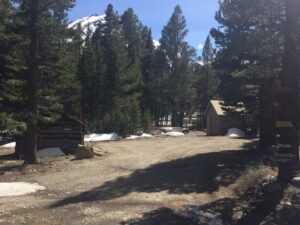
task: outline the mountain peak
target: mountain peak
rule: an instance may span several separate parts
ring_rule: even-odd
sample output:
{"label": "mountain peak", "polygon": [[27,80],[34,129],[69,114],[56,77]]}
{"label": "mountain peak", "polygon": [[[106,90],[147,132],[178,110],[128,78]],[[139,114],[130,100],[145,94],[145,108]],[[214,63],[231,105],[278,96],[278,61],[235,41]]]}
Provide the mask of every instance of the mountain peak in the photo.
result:
{"label": "mountain peak", "polygon": [[[94,33],[99,23],[105,23],[105,14],[103,15],[94,14],[89,16],[88,16],[75,20],[68,25],[68,28],[72,29],[76,29],[79,24],[81,25],[84,34],[83,36],[83,40],[87,34],[87,33],[89,26],[93,34]],[[160,45],[159,41],[155,40],[153,40],[153,44],[155,48],[158,48]]]}
{"label": "mountain peak", "polygon": [[88,28],[89,26],[92,32],[93,32],[96,30],[97,24],[101,22],[102,24],[105,20],[105,15],[101,15],[93,14],[94,15],[87,16],[80,19],[78,19],[72,22],[68,25],[68,28],[76,29],[79,24],[80,24],[82,28],[84,33],[86,34],[88,30]]}

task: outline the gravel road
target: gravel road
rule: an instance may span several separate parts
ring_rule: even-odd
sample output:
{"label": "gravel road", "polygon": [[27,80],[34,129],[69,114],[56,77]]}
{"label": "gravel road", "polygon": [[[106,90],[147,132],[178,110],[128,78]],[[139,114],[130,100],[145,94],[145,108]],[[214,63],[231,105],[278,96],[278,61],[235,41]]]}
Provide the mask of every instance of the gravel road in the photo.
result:
{"label": "gravel road", "polygon": [[[77,161],[73,156],[67,156],[55,158],[46,158],[38,165],[23,167],[22,162],[0,159],[0,182],[31,182],[44,186],[46,190],[23,196],[0,198],[0,224],[54,225],[59,224],[119,225],[130,224],[185,224],[183,219],[177,216],[176,212],[180,212],[186,205],[207,203],[228,196],[232,196],[236,181],[249,162],[248,153],[252,141],[243,139],[230,139],[226,137],[207,137],[202,133],[196,132],[180,137],[161,137],[149,139],[98,143],[97,147],[101,149],[103,156],[98,156],[93,159]],[[4,154],[8,150],[0,150]]]}

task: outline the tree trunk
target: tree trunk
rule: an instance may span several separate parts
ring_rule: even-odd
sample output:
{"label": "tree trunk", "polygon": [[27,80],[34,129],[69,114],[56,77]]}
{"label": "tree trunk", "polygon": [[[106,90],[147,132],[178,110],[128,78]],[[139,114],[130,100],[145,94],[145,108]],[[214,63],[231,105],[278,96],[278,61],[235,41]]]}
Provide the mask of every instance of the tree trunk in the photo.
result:
{"label": "tree trunk", "polygon": [[179,127],[183,127],[184,125],[184,111],[181,111],[179,114],[179,122],[178,125],[179,123]]}
{"label": "tree trunk", "polygon": [[176,109],[178,107],[173,107],[172,112],[172,116],[171,121],[172,127],[178,127],[178,113]]}
{"label": "tree trunk", "polygon": [[38,14],[38,0],[31,0],[29,12],[30,14],[29,19],[30,17],[30,56],[28,60],[29,71],[28,76],[27,82],[28,88],[28,110],[27,133],[26,131],[27,136],[27,140],[25,152],[25,164],[32,164],[37,163],[37,131],[38,115],[37,98],[38,66],[38,56],[37,58],[38,50],[38,34],[37,30]]}
{"label": "tree trunk", "polygon": [[276,135],[274,131],[275,131],[275,108],[273,103],[274,101],[274,88],[272,84],[272,81],[268,80],[267,80],[260,86],[259,95],[259,126],[260,140],[259,144],[260,150],[265,150],[270,149],[275,142],[275,139]]}
{"label": "tree trunk", "polygon": [[24,146],[25,142],[24,138],[25,136],[23,135],[19,135],[21,136],[17,136],[16,139],[16,144],[14,156],[15,154],[16,158],[22,160],[20,159],[24,159],[24,152],[25,148]]}
{"label": "tree trunk", "polygon": [[[300,55],[299,46],[299,42],[300,38],[299,34],[300,10],[300,0],[287,0],[286,7],[286,17],[285,44],[283,66],[283,73],[281,78],[282,84],[281,90],[279,98],[280,107],[277,121],[286,121],[289,126],[276,126],[279,138],[278,143],[278,152],[280,157],[282,153],[291,154],[292,157],[286,159],[282,162],[279,163],[279,168],[278,179],[284,181],[289,181],[292,177],[295,170],[299,168],[299,135],[298,131],[299,125],[299,121],[298,117],[299,113],[299,82],[300,64],[299,53]],[[282,146],[288,144],[288,147],[283,148]]]}

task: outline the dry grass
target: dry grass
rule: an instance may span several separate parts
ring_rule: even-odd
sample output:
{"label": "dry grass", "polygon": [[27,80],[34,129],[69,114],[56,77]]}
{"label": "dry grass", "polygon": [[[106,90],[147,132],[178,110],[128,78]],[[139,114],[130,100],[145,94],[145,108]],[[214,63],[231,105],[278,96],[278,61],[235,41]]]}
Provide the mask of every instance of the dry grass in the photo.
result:
{"label": "dry grass", "polygon": [[250,167],[245,170],[245,172],[238,181],[236,189],[237,195],[242,196],[248,193],[253,192],[254,192],[262,187],[263,183],[273,178],[275,174],[275,173],[274,169],[268,166],[263,165],[260,165],[256,166]]}
{"label": "dry grass", "polygon": [[299,188],[292,185],[290,185],[285,189],[284,194],[283,201],[286,202],[293,202],[294,200],[298,200],[300,196],[300,190]]}

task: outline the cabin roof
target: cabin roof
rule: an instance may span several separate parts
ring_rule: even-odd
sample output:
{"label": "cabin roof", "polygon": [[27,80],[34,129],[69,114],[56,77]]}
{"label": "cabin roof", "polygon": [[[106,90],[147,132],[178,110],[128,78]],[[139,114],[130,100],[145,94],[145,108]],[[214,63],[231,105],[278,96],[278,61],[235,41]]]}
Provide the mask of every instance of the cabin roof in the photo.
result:
{"label": "cabin roof", "polygon": [[212,106],[218,116],[225,116],[227,111],[241,112],[245,111],[245,108],[243,103],[239,103],[235,106],[225,106],[223,101],[219,100],[211,100],[207,107],[206,112],[205,110],[205,114],[206,116]]}
{"label": "cabin roof", "polygon": [[222,107],[222,101],[218,100],[211,100],[207,107],[206,112],[205,110],[205,115],[207,114],[211,106],[212,108],[213,106],[214,111],[215,109],[216,114],[221,116],[225,115],[225,112]]}

